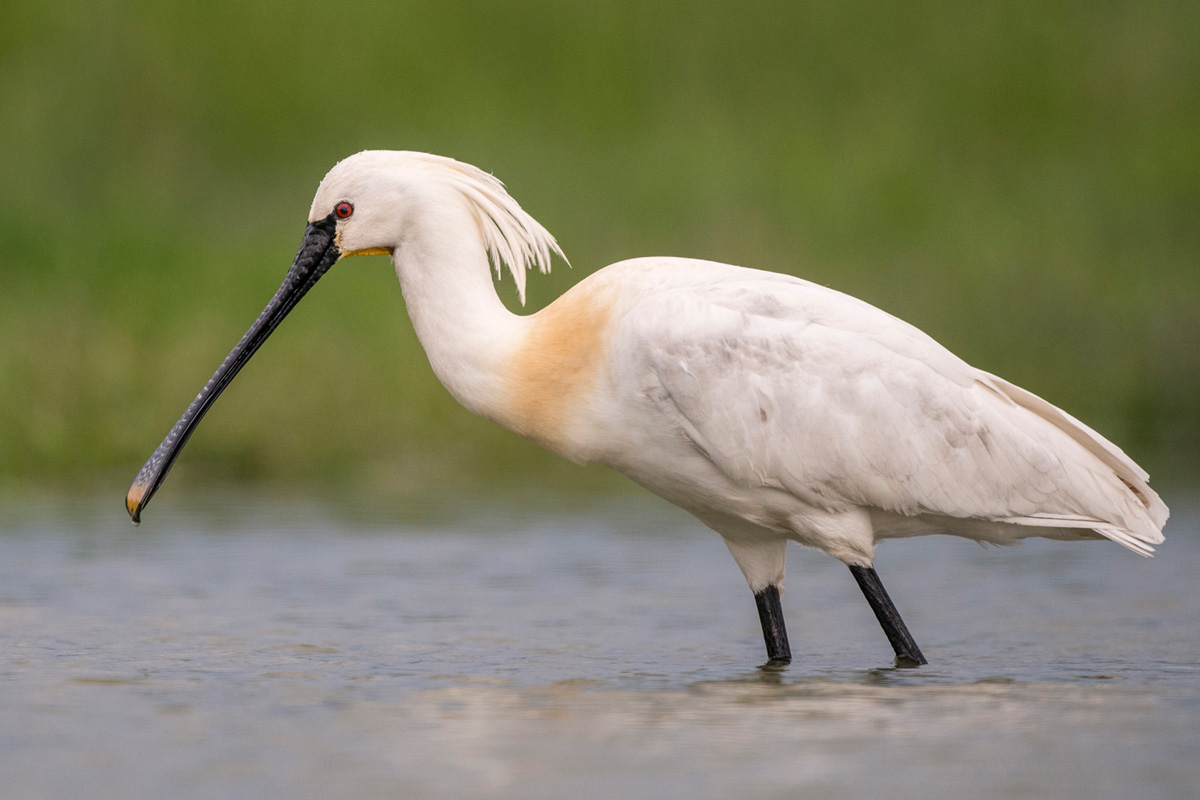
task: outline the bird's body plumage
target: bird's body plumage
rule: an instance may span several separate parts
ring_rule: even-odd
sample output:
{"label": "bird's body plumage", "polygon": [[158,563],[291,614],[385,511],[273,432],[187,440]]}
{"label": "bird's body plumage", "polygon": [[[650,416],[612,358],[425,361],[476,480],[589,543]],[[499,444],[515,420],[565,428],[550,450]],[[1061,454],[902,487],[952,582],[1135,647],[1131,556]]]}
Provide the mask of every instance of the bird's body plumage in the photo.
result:
{"label": "bird's body plumage", "polygon": [[[501,303],[489,268],[507,266],[523,302],[526,268],[548,270],[551,253],[562,254],[553,238],[509,196],[498,180],[469,165],[427,154],[374,151],[351,156],[333,168],[319,187],[310,215],[310,237],[330,228],[338,256],[391,253],[415,330],[439,379],[464,406],[572,460],[608,465],[699,518],[723,536],[759,600],[769,652],[773,649],[767,621],[782,630],[782,619],[760,593],[782,582],[787,540],[828,552],[850,565],[898,650],[897,622],[919,663],[924,662],[870,567],[878,540],[939,532],[1005,545],[1029,536],[1069,539],[1106,537],[1144,555],[1160,542],[1167,511],[1140,468],[1112,443],[1048,402],[964,362],[922,331],[862,301],[789,275],[691,259],[639,258],[599,269],[538,313],[517,316]],[[153,483],[140,474],[127,501],[135,519],[180,447],[174,430],[162,447],[172,446]]]}
{"label": "bird's body plumage", "polygon": [[[536,418],[512,427],[575,460],[604,463],[693,513],[742,549],[784,538],[824,550],[849,563],[870,564],[878,539],[942,532],[1005,545],[1031,535],[1065,539],[1106,536],[1142,554],[1160,540],[1166,510],[1136,464],[1098,434],[1042,400],[967,364],[916,328],[846,294],[785,275],[690,259],[648,258],[614,264],[589,277],[531,319],[558,319],[539,334],[553,341],[587,340],[587,353],[574,356],[587,370],[586,386],[547,385],[544,390],[557,406],[555,436],[539,436]],[[598,309],[591,333],[581,336],[569,328],[589,312]],[[774,574],[748,576],[754,589],[778,578]]]}
{"label": "bird's body plumage", "polygon": [[[407,220],[402,241],[391,245],[410,315],[438,376],[465,406],[574,461],[606,464],[695,515],[727,538],[754,589],[782,578],[782,541],[794,540],[855,564],[871,564],[878,539],[942,532],[1005,545],[1031,535],[1067,539],[1106,536],[1144,554],[1160,540],[1166,510],[1136,464],[1098,434],[1044,401],[966,363],[920,330],[858,299],[788,275],[693,259],[644,257],[601,268],[535,315],[513,315],[500,302],[488,271],[487,250],[520,282],[527,265],[547,266],[555,242],[506,195],[493,178],[457,162],[421,154],[377,154],[366,162],[372,172],[401,162],[414,193],[440,213],[426,225]],[[331,201],[318,194],[314,217]]]}

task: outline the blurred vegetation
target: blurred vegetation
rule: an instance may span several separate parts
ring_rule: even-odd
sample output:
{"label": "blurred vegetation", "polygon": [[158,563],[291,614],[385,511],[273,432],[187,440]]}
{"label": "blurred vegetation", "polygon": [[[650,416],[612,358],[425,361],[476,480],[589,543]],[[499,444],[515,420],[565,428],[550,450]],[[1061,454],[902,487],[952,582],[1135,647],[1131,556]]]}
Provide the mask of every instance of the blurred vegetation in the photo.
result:
{"label": "blurred vegetation", "polygon": [[[336,160],[364,148],[428,150],[475,163],[503,178],[516,198],[557,236],[574,267],[530,280],[530,309],[544,305],[585,274],[620,258],[657,254],[694,256],[789,272],[853,293],[925,329],[967,360],[1041,394],[1102,431],[1151,469],[1159,486],[1195,480],[1200,467],[1200,4],[1179,2],[811,3],[621,2],[293,3],[66,0],[6,5],[0,36],[0,183],[9,202],[0,218],[0,487],[11,493],[36,485],[126,484],[273,292],[296,251],[313,189]],[[578,470],[460,409],[433,378],[411,330],[389,262],[375,257],[338,265],[242,374],[198,430],[170,482],[269,480],[373,492],[399,487],[619,486],[600,470]]]}

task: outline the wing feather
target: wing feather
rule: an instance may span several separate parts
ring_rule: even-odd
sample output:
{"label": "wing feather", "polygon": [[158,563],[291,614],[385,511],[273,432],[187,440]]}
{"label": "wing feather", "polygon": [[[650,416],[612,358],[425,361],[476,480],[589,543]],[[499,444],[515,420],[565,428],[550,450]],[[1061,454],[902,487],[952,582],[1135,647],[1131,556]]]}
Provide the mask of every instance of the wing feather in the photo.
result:
{"label": "wing feather", "polygon": [[815,506],[835,510],[859,505],[909,516],[932,515],[1051,528],[1088,528],[1145,555],[1159,542],[1168,509],[1146,482],[1147,475],[1114,444],[1041,398],[967,364],[920,330],[860,300],[805,281],[730,267],[721,280],[649,294],[626,319],[624,341],[641,360],[646,376],[667,401],[677,427],[725,474],[741,484],[778,487]]}

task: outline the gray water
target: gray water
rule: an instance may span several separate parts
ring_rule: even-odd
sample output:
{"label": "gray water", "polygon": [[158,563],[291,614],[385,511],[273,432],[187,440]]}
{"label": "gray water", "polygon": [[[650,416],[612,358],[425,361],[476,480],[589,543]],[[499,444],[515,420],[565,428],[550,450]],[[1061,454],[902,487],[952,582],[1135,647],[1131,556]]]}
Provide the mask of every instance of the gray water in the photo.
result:
{"label": "gray water", "polygon": [[338,513],[320,505],[220,495],[181,509],[164,495],[135,531],[110,497],[103,505],[24,504],[0,509],[0,798],[287,798],[463,797],[1178,798],[1200,796],[1200,606],[1193,578],[1200,563],[1200,508],[1177,499],[1160,556],[1145,560],[1107,542],[1059,543],[1033,540],[1015,548],[990,548],[943,536],[884,543],[875,564],[931,665],[895,670],[886,640],[845,566],[819,553],[792,548],[784,604],[796,661],[783,672],[757,669],[765,657],[752,596],[719,538],[676,510],[647,500],[540,511],[508,507],[449,508],[420,522]]}

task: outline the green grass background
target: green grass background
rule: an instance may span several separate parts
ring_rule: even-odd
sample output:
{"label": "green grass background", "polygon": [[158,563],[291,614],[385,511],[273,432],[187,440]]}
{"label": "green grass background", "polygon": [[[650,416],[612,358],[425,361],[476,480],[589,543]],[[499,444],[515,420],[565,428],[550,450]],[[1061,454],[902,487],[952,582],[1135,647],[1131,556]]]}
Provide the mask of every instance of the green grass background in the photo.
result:
{"label": "green grass background", "polygon": [[[1098,428],[1152,470],[1158,486],[1190,482],[1200,475],[1200,4],[1181,2],[815,3],[619,2],[206,2],[7,3],[0,33],[0,325],[0,490],[13,497],[42,488],[123,487],[272,294],[298,246],[312,192],[336,160],[366,147],[425,150],[464,159],[500,176],[523,206],[555,234],[574,265],[531,280],[529,308],[540,308],[583,276],[617,259],[656,254],[694,256],[789,272],[853,293],[923,328],[964,358],[1041,394]],[[168,484],[263,481],[357,493],[620,486],[602,471],[576,469],[460,409],[434,379],[413,336],[389,262],[376,256],[337,265],[243,373],[200,427]]]}

